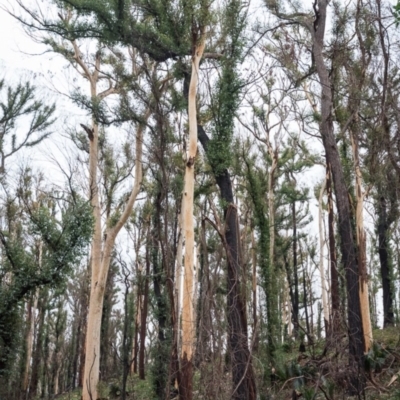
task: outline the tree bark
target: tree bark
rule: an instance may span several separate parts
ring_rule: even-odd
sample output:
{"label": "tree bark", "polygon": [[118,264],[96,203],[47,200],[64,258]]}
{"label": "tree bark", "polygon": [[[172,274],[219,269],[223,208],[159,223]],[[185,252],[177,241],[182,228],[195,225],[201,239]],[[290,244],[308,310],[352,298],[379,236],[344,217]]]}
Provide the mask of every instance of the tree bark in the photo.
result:
{"label": "tree bark", "polygon": [[194,44],[194,49],[192,57],[192,63],[191,78],[189,87],[188,104],[189,134],[188,152],[186,162],[182,208],[182,218],[183,231],[185,239],[184,275],[183,290],[182,315],[182,333],[180,387],[180,396],[181,400],[192,400],[193,396],[193,361],[195,338],[194,294],[194,221],[193,217],[194,195],[194,169],[195,159],[197,152],[197,121],[196,98],[199,69],[199,64],[204,51],[205,43],[202,36],[199,44]]}
{"label": "tree bark", "polygon": [[[93,136],[90,142],[90,153],[89,157],[90,171],[90,194],[95,220],[95,231],[92,243],[92,268],[91,287],[86,338],[85,366],[84,375],[82,400],[91,400],[97,398],[97,386],[99,379],[100,341],[101,324],[105,287],[113,249],[116,238],[120,230],[127,220],[131,212],[138,193],[140,189],[142,177],[142,145],[144,125],[140,125],[137,129],[136,138],[136,152],[135,181],[130,196],[126,205],[124,211],[115,226],[107,229],[104,247],[102,244],[102,237],[101,220],[97,178],[98,148],[98,127],[95,120],[92,121],[92,130]],[[147,120],[151,114],[148,109],[143,119]],[[95,87],[92,87],[92,97],[96,96]]]}
{"label": "tree bark", "polygon": [[390,270],[390,258],[388,248],[388,229],[389,227],[386,209],[386,201],[384,197],[380,197],[378,207],[378,233],[379,255],[381,272],[383,295],[384,323],[384,327],[391,326],[394,322],[393,301],[393,297],[391,285]]}
{"label": "tree bark", "polygon": [[[149,296],[149,287],[150,265],[150,256],[149,247],[147,244],[146,251],[146,270],[145,275],[143,303],[141,315],[140,330],[140,336],[139,359],[139,379],[145,380],[145,346],[147,327],[147,319]],[[148,241],[149,239],[150,227],[149,223],[148,232]],[[150,241],[147,242],[150,243]]]}
{"label": "tree bark", "polygon": [[369,304],[368,279],[366,261],[366,239],[365,234],[363,213],[364,205],[364,195],[362,185],[362,174],[360,166],[358,143],[358,118],[356,116],[350,132],[352,146],[355,177],[356,211],[356,237],[358,249],[359,277],[360,307],[364,338],[364,352],[367,353],[370,349],[373,338]]}
{"label": "tree bark", "polygon": [[38,298],[38,323],[36,335],[36,339],[35,348],[33,353],[32,364],[32,373],[29,385],[29,398],[32,399],[38,394],[39,385],[41,369],[41,366],[43,362],[43,357],[45,329],[45,318],[47,310],[46,306],[48,301],[48,296],[47,289],[42,289],[41,294],[39,291]]}
{"label": "tree bark", "polygon": [[323,217],[324,215],[322,206],[323,204],[323,196],[325,191],[326,185],[326,178],[321,188],[319,199],[319,230],[320,250],[319,271],[320,269],[321,283],[322,305],[323,309],[324,321],[325,333],[327,334],[329,331],[329,308],[327,298],[326,281],[325,277],[324,260],[324,249],[325,241],[323,225]]}
{"label": "tree bark", "polygon": [[331,293],[331,314],[330,319],[331,333],[335,333],[339,331],[340,327],[340,303],[339,282],[339,278],[337,266],[336,244],[335,238],[334,215],[333,201],[332,182],[332,175],[330,166],[327,164],[326,179],[326,184],[328,208],[328,226],[329,248],[329,253],[330,275],[331,283],[330,287]]}
{"label": "tree bark", "polygon": [[[256,388],[250,352],[248,348],[246,310],[245,311],[246,303],[241,288],[240,279],[243,267],[240,255],[240,236],[238,215],[236,206],[234,204],[232,185],[230,176],[228,170],[223,170],[220,174],[215,176],[216,182],[220,189],[221,197],[224,201],[225,233],[224,231],[225,248],[227,255],[228,277],[228,300],[227,298],[229,333],[228,338],[232,369],[233,388],[232,399],[243,400],[256,400]],[[199,139],[207,155],[208,143],[209,139],[203,128],[199,125],[198,129],[199,135]]]}
{"label": "tree bark", "polygon": [[365,388],[364,365],[364,341],[361,315],[359,290],[359,273],[351,222],[350,206],[348,196],[348,191],[345,185],[345,179],[333,130],[332,111],[333,107],[331,79],[323,57],[326,17],[329,0],[316,0],[315,5],[315,17],[314,24],[310,31],[313,36],[313,44],[312,53],[314,57],[317,74],[321,85],[321,115],[320,130],[326,154],[327,164],[331,166],[339,220],[339,231],[341,239],[341,248],[346,277],[348,304],[349,361],[350,365],[350,385],[349,390],[351,394],[363,393]]}
{"label": "tree bark", "polygon": [[22,378],[21,387],[22,391],[26,394],[28,392],[29,386],[30,368],[33,348],[35,320],[35,310],[37,306],[37,295],[35,294],[28,300],[27,305],[26,332],[25,337],[25,362],[23,374]]}
{"label": "tree bark", "polygon": [[292,303],[293,305],[293,316],[294,330],[293,328],[294,335],[297,339],[299,332],[299,283],[298,276],[297,253],[297,233],[296,214],[296,210],[295,201],[293,201],[292,208],[292,213],[293,235],[293,267],[294,287],[294,291],[293,295],[294,295]]}

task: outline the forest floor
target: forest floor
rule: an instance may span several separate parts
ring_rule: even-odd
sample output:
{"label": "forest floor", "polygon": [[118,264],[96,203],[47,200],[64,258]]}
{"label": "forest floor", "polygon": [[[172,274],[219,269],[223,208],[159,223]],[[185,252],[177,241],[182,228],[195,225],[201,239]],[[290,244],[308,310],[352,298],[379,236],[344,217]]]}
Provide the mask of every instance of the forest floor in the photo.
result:
{"label": "forest floor", "polygon": [[337,337],[328,344],[325,339],[311,345],[307,345],[299,352],[299,343],[295,342],[281,349],[277,355],[277,366],[274,378],[273,390],[263,398],[276,400],[297,399],[312,400],[323,399],[328,400],[351,399],[362,399],[371,400],[375,399],[400,400],[400,331],[398,327],[383,329],[378,329],[373,332],[374,338],[373,347],[365,357],[366,379],[365,397],[360,395],[351,397],[347,394],[350,372],[348,364],[348,344],[346,336]]}
{"label": "forest floor", "polygon": [[[287,400],[292,399],[317,400],[321,399],[330,400],[365,398],[361,396],[350,397],[346,393],[349,375],[346,339],[344,334],[327,345],[325,339],[302,347],[299,342],[293,342],[284,346],[277,351],[274,371],[273,375],[265,376],[265,369],[261,360],[253,360],[258,388],[258,400]],[[374,344],[365,361],[367,370],[365,399],[400,400],[400,329],[397,327],[374,331]],[[194,400],[230,400],[227,394],[230,393],[230,376],[223,367],[221,361],[220,366],[207,364],[201,365],[196,372],[194,384]],[[139,380],[137,376],[128,377],[127,400],[156,400],[149,377],[144,381]],[[118,383],[112,381],[107,383],[101,382],[99,386],[99,399],[121,399]],[[80,400],[80,391],[75,391],[56,396],[56,400]],[[170,400],[175,400],[172,395]]]}

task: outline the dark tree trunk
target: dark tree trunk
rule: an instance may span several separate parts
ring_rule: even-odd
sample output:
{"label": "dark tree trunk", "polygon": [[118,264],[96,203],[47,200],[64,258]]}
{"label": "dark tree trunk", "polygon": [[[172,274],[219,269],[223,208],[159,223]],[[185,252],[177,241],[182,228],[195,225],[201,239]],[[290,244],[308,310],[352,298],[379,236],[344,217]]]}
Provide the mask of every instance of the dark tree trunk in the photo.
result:
{"label": "dark tree trunk", "polygon": [[306,323],[307,335],[308,338],[311,338],[311,333],[309,317],[308,310],[307,290],[306,277],[306,271],[304,266],[303,273],[303,303],[305,314]]}
{"label": "dark tree trunk", "polygon": [[141,295],[142,297],[141,291],[142,291],[140,279],[139,277],[139,282],[137,286],[136,309],[135,321],[134,338],[133,361],[132,370],[134,374],[137,374],[138,370],[138,364],[139,344],[139,332],[140,328],[139,317],[141,314],[142,305],[141,302]]}
{"label": "dark tree trunk", "polygon": [[105,292],[104,296],[102,316],[101,326],[100,345],[100,378],[105,381],[109,378],[110,373],[109,362],[110,347],[109,328],[112,310],[112,304],[114,292],[114,280],[116,272],[115,265],[111,264],[109,270],[107,277]]}
{"label": "dark tree trunk", "polygon": [[296,214],[296,210],[295,201],[293,201],[292,208],[293,237],[293,265],[294,287],[294,298],[292,303],[293,307],[293,315],[294,335],[297,339],[299,331],[299,284],[298,280],[297,259],[297,231]]}
{"label": "dark tree trunk", "polygon": [[[298,328],[299,330],[299,322],[298,318],[299,304],[298,299],[296,303],[296,299],[295,294],[293,289],[294,285],[293,284],[292,279],[289,262],[287,258],[286,254],[283,254],[286,273],[289,289],[289,293],[293,312],[292,313],[292,320],[293,326]],[[298,291],[298,273],[297,275],[297,293]],[[297,333],[294,330],[294,336],[298,335],[298,330]],[[297,314],[293,311],[297,308]],[[298,297],[298,292],[297,295]]]}
{"label": "dark tree trunk", "polygon": [[206,222],[203,217],[201,224],[201,230],[200,239],[201,245],[199,283],[200,285],[199,292],[196,333],[198,331],[197,340],[195,362],[196,366],[200,364],[203,361],[210,360],[210,337],[211,325],[212,323],[210,317],[210,287],[209,274],[208,253],[206,237]]}
{"label": "dark tree trunk", "polygon": [[334,218],[333,202],[332,181],[332,173],[329,165],[327,165],[326,182],[326,186],[328,202],[328,226],[329,248],[330,271],[331,283],[331,320],[330,322],[332,333],[338,332],[340,325],[340,303],[339,282],[339,278],[337,266],[337,261],[335,237]]}
{"label": "dark tree trunk", "polygon": [[388,223],[386,208],[386,202],[384,196],[379,199],[378,213],[379,211],[378,226],[379,257],[380,261],[383,295],[384,323],[384,328],[394,324],[393,301],[390,273],[390,261],[388,247],[388,240],[387,242],[389,224]]}
{"label": "dark tree trunk", "polygon": [[158,338],[157,349],[155,355],[155,366],[156,370],[154,374],[154,379],[156,395],[159,400],[163,400],[166,398],[167,372],[168,359],[166,359],[166,344],[167,306],[166,297],[162,287],[165,286],[165,279],[163,279],[163,272],[160,264],[159,249],[159,234],[161,230],[161,222],[160,217],[162,210],[161,204],[162,194],[160,190],[156,197],[153,221],[152,240],[152,245],[153,282],[156,307],[156,318],[158,322]]}
{"label": "dark tree trunk", "polygon": [[82,307],[80,307],[80,311],[78,317],[78,325],[76,333],[74,333],[75,342],[74,343],[74,358],[72,364],[72,370],[71,387],[73,391],[76,387],[78,371],[78,365],[80,350],[80,341],[82,325]]}
{"label": "dark tree trunk", "polygon": [[[234,203],[232,186],[229,173],[226,169],[214,177],[220,189],[221,197],[224,201],[225,233],[225,247],[227,255],[228,279],[227,292],[228,290],[227,307],[229,331],[228,338],[231,357],[233,388],[232,399],[243,400],[256,400],[256,388],[252,364],[247,339],[247,323],[246,318],[245,303],[241,289],[240,278],[242,275],[242,264],[240,254],[240,236],[237,209]],[[198,137],[207,155],[209,139],[202,126],[198,126]]]}
{"label": "dark tree trunk", "polygon": [[345,184],[345,179],[333,130],[332,112],[333,104],[331,79],[323,57],[324,39],[328,0],[317,0],[315,4],[315,19],[313,27],[313,47],[312,52],[321,87],[321,115],[320,130],[326,154],[327,164],[331,166],[339,220],[339,231],[341,239],[341,248],[346,277],[348,305],[349,360],[350,368],[349,391],[351,395],[363,393],[365,388],[364,365],[364,348],[360,306],[358,265],[351,221],[350,206],[348,196],[348,191]]}
{"label": "dark tree trunk", "polygon": [[85,276],[84,289],[82,295],[83,296],[82,305],[81,323],[82,325],[81,334],[78,339],[80,342],[79,371],[78,386],[83,388],[84,373],[85,367],[86,347],[85,342],[86,344],[87,320],[88,312],[89,288],[89,279],[90,273],[91,259],[88,264],[87,273]]}
{"label": "dark tree trunk", "polygon": [[[149,246],[146,246],[146,271],[144,285],[144,294],[142,310],[141,315],[140,336],[139,359],[139,379],[145,380],[145,344],[147,328],[147,319],[149,296],[149,287],[150,265],[150,255]],[[149,225],[148,234],[148,239],[150,243],[150,227]]]}
{"label": "dark tree trunk", "polygon": [[130,284],[129,271],[128,273],[124,271],[124,282],[125,286],[124,299],[124,319],[123,326],[122,349],[122,374],[121,397],[122,400],[126,400],[126,396],[127,380],[131,366],[132,341],[133,327],[132,319],[134,318],[133,306],[132,301],[133,301],[132,297],[133,295],[130,290]]}

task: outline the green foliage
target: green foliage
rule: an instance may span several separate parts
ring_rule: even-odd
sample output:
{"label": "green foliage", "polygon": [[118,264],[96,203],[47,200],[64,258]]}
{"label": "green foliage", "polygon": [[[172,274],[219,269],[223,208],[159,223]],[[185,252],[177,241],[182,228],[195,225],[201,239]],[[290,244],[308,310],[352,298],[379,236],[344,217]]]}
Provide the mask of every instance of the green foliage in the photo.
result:
{"label": "green foliage", "polygon": [[97,395],[99,399],[103,399],[108,398],[110,393],[110,389],[109,385],[105,382],[101,380],[100,379],[97,385],[97,390],[98,394]]}
{"label": "green foliage", "polygon": [[25,228],[28,233],[28,237],[34,244],[30,245],[13,231],[0,230],[0,240],[3,256],[3,261],[0,267],[0,280],[8,283],[0,286],[0,376],[5,374],[11,357],[11,351],[18,338],[18,318],[22,301],[38,288],[47,285],[56,287],[64,283],[68,274],[86,253],[92,233],[93,220],[91,207],[87,202],[77,198],[75,200],[67,199],[66,204],[56,213],[51,205],[28,203],[28,199],[22,192],[21,196],[24,201],[24,215],[26,219],[26,224]]}
{"label": "green foliage", "polygon": [[382,329],[375,329],[373,332],[374,341],[378,343],[382,346],[387,349],[394,349],[399,346],[400,342],[400,333],[398,327],[389,327]]}
{"label": "green foliage", "polygon": [[380,345],[375,341],[374,341],[371,348],[367,354],[365,356],[365,369],[368,371],[375,371],[380,372],[383,366],[388,355],[388,352]]}
{"label": "green foliage", "polygon": [[[50,135],[49,127],[55,122],[53,116],[55,109],[55,105],[46,105],[37,99],[36,88],[28,82],[24,83],[19,83],[16,87],[8,86],[3,79],[0,82],[0,150],[1,156],[0,163],[0,172],[4,173],[5,160],[22,148],[34,146]],[[23,137],[16,133],[19,126],[24,121],[28,122]]]}
{"label": "green foliage", "polygon": [[222,69],[220,78],[213,93],[211,106],[212,110],[214,127],[213,132],[213,136],[208,145],[209,149],[207,153],[209,161],[216,176],[220,175],[223,171],[229,168],[232,158],[232,153],[231,148],[233,133],[235,113],[239,106],[240,102],[240,93],[243,83],[239,76],[237,65],[242,55],[243,41],[242,37],[245,26],[245,16],[242,12],[242,8],[241,1],[234,0],[227,3],[225,11],[225,15],[223,27],[223,35],[226,36],[226,52],[221,63]]}
{"label": "green foliage", "polygon": [[45,25],[50,26],[62,36],[72,40],[78,38],[99,38],[103,43],[112,44],[119,43],[126,46],[132,46],[156,61],[160,62],[177,57],[191,54],[191,43],[193,30],[205,25],[209,19],[210,0],[197,1],[151,0],[144,1],[140,0],[56,0],[57,4],[66,8],[75,10],[79,17],[68,21],[64,20],[56,24],[52,21],[46,21]]}
{"label": "green foliage", "polygon": [[274,360],[275,356],[277,338],[275,333],[278,325],[277,316],[276,295],[276,291],[273,266],[272,260],[270,260],[270,247],[269,242],[270,238],[269,227],[269,222],[266,213],[266,206],[263,194],[265,192],[266,184],[263,176],[260,172],[255,170],[254,166],[250,161],[245,160],[247,167],[248,190],[254,207],[255,224],[259,232],[258,249],[258,262],[260,269],[262,280],[262,284],[266,297],[267,319],[268,354],[270,361]]}
{"label": "green foliage", "polygon": [[400,2],[396,2],[398,3],[393,7],[393,14],[396,21],[396,26],[399,26],[400,20]]}

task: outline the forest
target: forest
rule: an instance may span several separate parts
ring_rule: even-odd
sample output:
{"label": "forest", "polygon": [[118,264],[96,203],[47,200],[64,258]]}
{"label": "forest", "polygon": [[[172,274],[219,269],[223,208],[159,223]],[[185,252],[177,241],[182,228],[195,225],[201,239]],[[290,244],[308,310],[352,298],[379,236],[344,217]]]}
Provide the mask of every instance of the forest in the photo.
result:
{"label": "forest", "polygon": [[400,399],[400,2],[376,0],[52,0],[4,0],[0,2],[0,19],[11,18],[22,29],[25,41],[40,45],[44,52],[29,56],[49,62],[48,54],[63,67],[56,72],[50,63],[45,79],[0,68],[0,400],[99,400],[114,399],[161,400]]}

